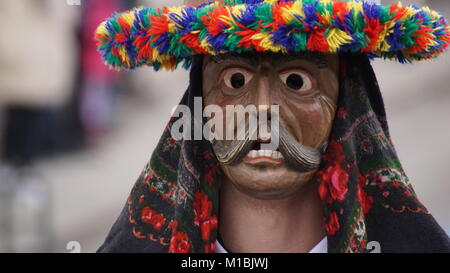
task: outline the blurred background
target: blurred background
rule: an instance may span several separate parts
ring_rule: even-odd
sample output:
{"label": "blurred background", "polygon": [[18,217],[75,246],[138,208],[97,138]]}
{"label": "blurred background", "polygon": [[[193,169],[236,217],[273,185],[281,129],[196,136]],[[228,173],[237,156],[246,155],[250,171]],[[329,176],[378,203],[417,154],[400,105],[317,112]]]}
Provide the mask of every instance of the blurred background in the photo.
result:
{"label": "blurred background", "polygon": [[[180,70],[175,72],[154,72],[149,67],[130,72],[113,72],[106,69],[99,58],[92,38],[96,26],[113,12],[125,10],[138,5],[156,7],[181,4],[180,0],[1,0],[0,5],[0,22],[3,26],[0,44],[0,252],[70,252],[74,244],[81,247],[80,252],[94,252],[101,244],[125,203],[132,186],[154,149],[173,108],[179,101],[188,84],[188,72]],[[403,165],[419,196],[441,225],[450,233],[450,182],[450,82],[450,52],[439,59],[410,65],[375,60],[374,66],[385,100],[392,137]],[[450,17],[450,2],[446,0],[407,0],[404,4],[428,5]],[[383,5],[395,2],[383,0]]]}

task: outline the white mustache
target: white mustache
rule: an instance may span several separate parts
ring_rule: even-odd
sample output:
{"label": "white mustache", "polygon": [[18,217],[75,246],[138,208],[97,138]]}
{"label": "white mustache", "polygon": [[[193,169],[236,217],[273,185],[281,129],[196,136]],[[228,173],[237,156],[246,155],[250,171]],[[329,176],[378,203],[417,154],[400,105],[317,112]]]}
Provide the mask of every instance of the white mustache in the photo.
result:
{"label": "white mustache", "polygon": [[[271,138],[279,138],[279,147],[273,147],[273,149],[279,148],[279,150],[283,156],[287,165],[293,169],[298,171],[305,172],[318,168],[321,161],[321,155],[328,143],[323,144],[321,149],[315,149],[297,142],[281,125],[278,127],[271,128]],[[229,144],[225,144],[214,139],[212,140],[213,149],[217,158],[222,164],[233,165],[238,164],[252,149],[256,141],[255,135],[257,132],[257,128],[253,128],[253,130],[247,126],[243,136],[238,136],[237,140],[232,140]]]}

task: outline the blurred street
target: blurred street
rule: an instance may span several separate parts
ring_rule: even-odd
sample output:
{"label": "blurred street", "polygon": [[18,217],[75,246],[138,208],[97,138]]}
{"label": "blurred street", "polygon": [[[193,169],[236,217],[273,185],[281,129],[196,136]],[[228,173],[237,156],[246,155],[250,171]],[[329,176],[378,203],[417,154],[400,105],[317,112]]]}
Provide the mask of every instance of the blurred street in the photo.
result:
{"label": "blurred street", "polygon": [[[15,246],[15,251],[31,252],[35,251],[70,252],[66,247],[69,242],[76,241],[80,243],[82,252],[94,252],[101,244],[124,205],[132,186],[150,157],[169,118],[172,108],[177,105],[188,84],[188,72],[181,70],[174,72],[154,72],[148,68],[126,73],[134,80],[133,92],[120,93],[115,101],[114,120],[111,127],[100,141],[89,144],[87,149],[81,149],[71,153],[51,155],[37,161],[31,168],[39,179],[48,183],[50,196],[49,216],[51,237],[48,249],[36,249],[25,240]],[[377,60],[373,65],[384,97],[391,134],[398,154],[405,170],[418,195],[437,220],[450,235],[450,215],[448,211],[450,203],[450,82],[450,51],[438,59],[414,64],[401,64]],[[450,19],[450,1],[433,1],[402,1],[406,3],[428,4],[432,8],[444,13]],[[168,1],[152,1],[154,6],[158,6]],[[381,1],[385,4],[395,1]],[[169,1],[175,3],[181,1]]]}
{"label": "blurred street", "polygon": [[141,102],[133,99],[124,99],[121,103],[117,127],[104,141],[99,147],[62,158],[55,158],[40,162],[38,168],[44,179],[50,181],[53,194],[53,219],[56,237],[56,251],[60,252],[65,250],[68,241],[77,241],[81,243],[83,252],[92,252],[98,248],[123,207],[134,183],[145,165],[158,141],[165,126],[168,121],[173,107],[177,105],[187,86],[188,78],[188,72],[182,71],[172,72],[155,72],[147,68],[146,73],[157,82],[152,88],[157,88],[154,93],[156,101]]}

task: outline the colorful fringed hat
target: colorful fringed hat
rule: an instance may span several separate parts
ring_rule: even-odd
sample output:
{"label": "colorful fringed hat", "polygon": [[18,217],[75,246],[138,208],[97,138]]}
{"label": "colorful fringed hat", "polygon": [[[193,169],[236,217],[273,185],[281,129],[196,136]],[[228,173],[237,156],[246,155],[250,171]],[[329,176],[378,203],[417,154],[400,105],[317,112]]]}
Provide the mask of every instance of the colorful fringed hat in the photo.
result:
{"label": "colorful fringed hat", "polygon": [[95,38],[98,44],[98,49],[107,65],[115,69],[131,69],[145,65],[150,66],[157,70],[162,68],[172,70],[182,63],[184,68],[190,68],[192,55],[254,52],[267,52],[288,54],[309,51],[328,53],[364,53],[373,58],[379,57],[403,62],[424,60],[439,56],[450,44],[450,27],[443,16],[427,7],[421,8],[414,5],[404,6],[400,3],[384,6],[372,1],[294,0],[217,0],[197,6],[189,5],[156,9],[143,7],[115,15],[101,24],[96,31]]}

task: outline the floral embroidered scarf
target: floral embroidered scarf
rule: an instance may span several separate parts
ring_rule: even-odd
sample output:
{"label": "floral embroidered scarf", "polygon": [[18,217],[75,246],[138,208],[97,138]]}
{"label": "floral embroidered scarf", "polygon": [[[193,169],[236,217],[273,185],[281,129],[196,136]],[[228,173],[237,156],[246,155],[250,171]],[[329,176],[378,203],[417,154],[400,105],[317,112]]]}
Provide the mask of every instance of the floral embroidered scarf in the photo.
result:
{"label": "floral embroidered scarf", "polygon": [[[448,236],[437,223],[417,197],[403,170],[390,137],[382,97],[372,68],[366,55],[353,54],[341,56],[340,77],[340,92],[337,111],[327,151],[323,154],[322,163],[312,182],[317,183],[323,206],[324,225],[328,234],[328,252],[367,252],[371,250],[369,242],[378,242],[382,252],[450,252],[450,241]],[[220,178],[223,174],[209,142],[188,140],[176,141],[171,137],[170,129],[176,118],[172,117],[148,163],[139,177],[122,212],[98,252],[135,252],[204,253],[215,252],[215,242],[217,238]],[[191,69],[190,84],[180,104],[193,108],[194,96],[201,96],[202,90],[201,58],[196,58]]]}

